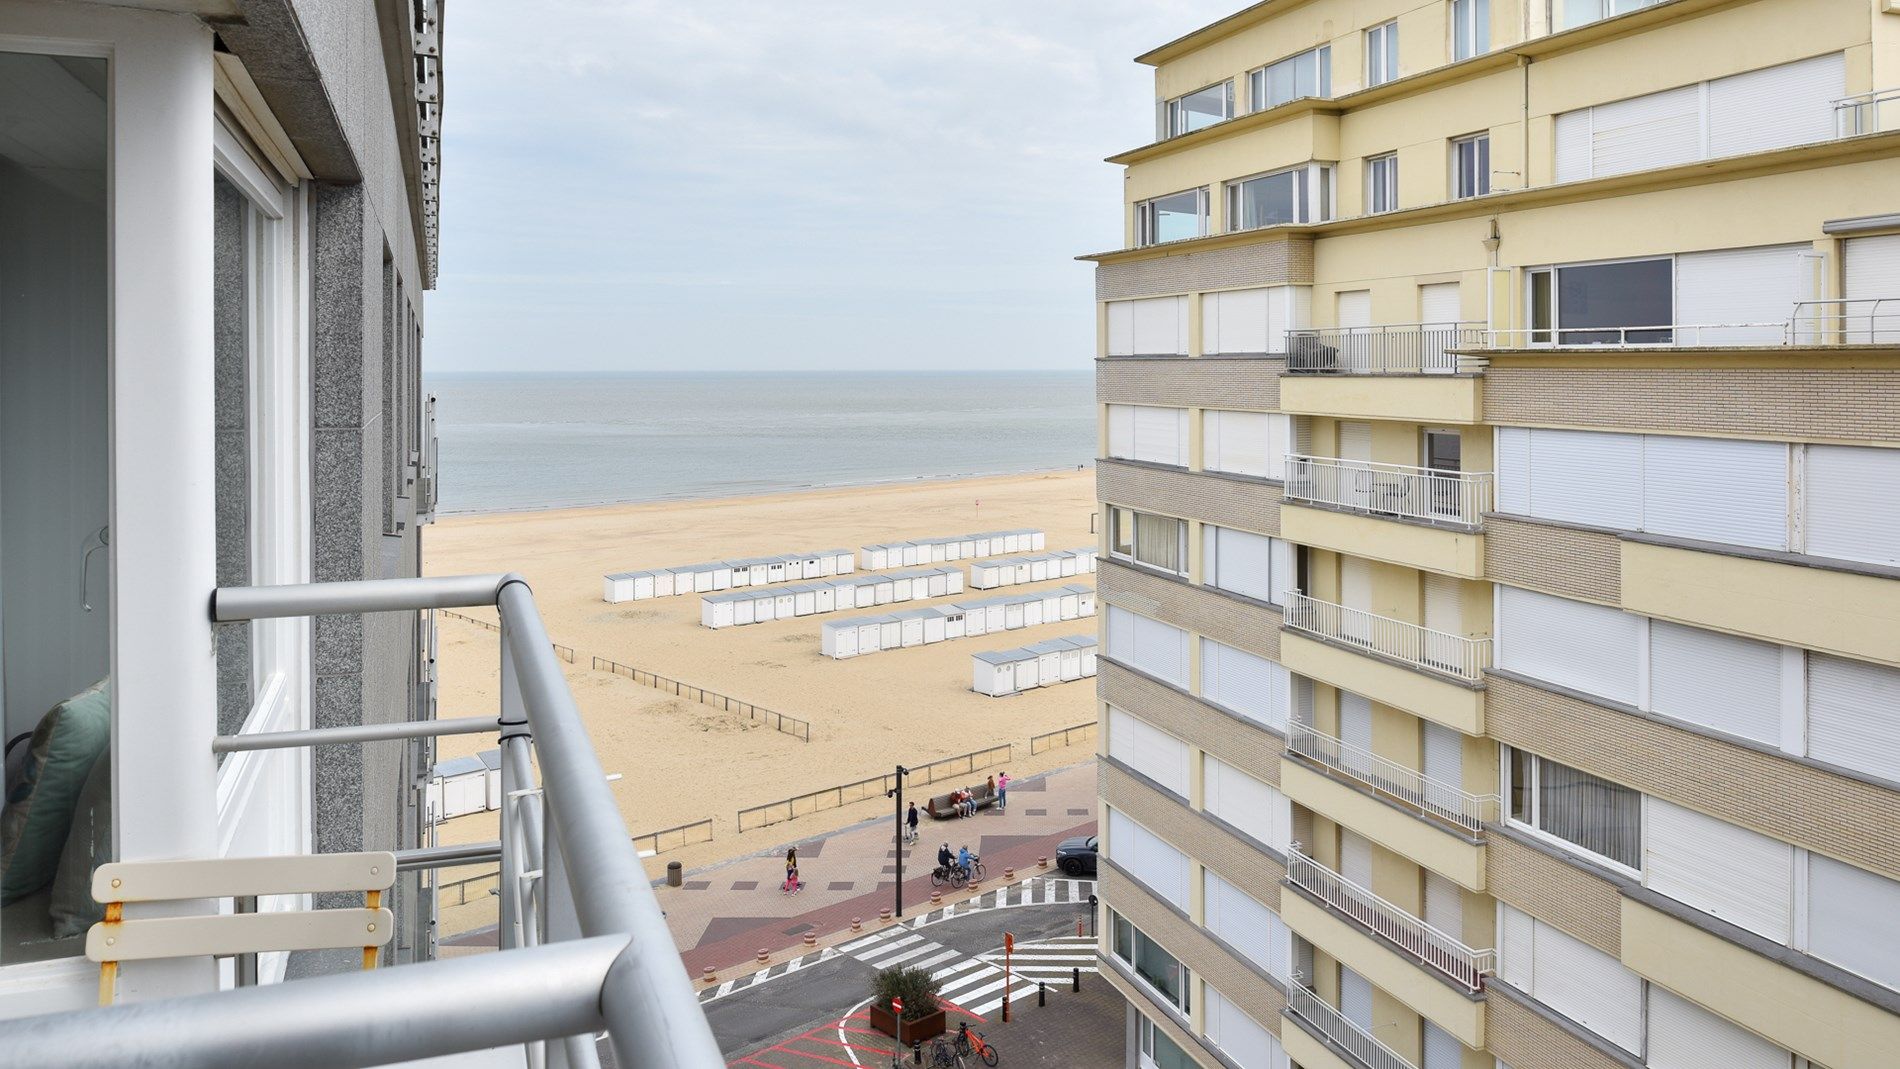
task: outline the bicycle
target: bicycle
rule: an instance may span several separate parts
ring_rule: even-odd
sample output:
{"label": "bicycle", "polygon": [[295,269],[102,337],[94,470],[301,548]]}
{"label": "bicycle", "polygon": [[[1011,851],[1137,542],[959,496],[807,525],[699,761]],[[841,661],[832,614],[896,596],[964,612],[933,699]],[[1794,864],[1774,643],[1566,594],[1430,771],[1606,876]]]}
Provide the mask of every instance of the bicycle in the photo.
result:
{"label": "bicycle", "polygon": [[940,1037],[934,1040],[931,1049],[931,1069],[962,1069],[964,1064],[962,1055],[950,1044]]}
{"label": "bicycle", "polygon": [[955,1045],[959,1058],[973,1054],[981,1059],[985,1066],[995,1067],[1000,1059],[1000,1054],[995,1047],[987,1042],[983,1033],[970,1031],[967,1022],[959,1022],[958,1032]]}
{"label": "bicycle", "polygon": [[968,883],[968,877],[962,869],[954,865],[947,867],[939,866],[932,871],[932,882],[935,887],[947,884],[953,888],[961,889]]}

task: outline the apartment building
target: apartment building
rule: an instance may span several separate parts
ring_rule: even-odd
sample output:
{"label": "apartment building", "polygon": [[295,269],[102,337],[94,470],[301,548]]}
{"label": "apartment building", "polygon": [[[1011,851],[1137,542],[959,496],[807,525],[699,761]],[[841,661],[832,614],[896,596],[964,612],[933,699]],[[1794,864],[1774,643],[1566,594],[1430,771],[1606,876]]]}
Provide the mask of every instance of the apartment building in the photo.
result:
{"label": "apartment building", "polygon": [[1103,564],[1101,948],[1104,975],[1128,997],[1130,1066],[1340,1069],[1842,1069],[1893,1065],[1900,1046],[1900,272],[1900,89],[1900,6],[1889,0],[1431,0],[1421,3],[1268,0],[1153,50],[1157,139],[1109,158],[1125,169],[1124,247],[1083,257],[1096,265]]}

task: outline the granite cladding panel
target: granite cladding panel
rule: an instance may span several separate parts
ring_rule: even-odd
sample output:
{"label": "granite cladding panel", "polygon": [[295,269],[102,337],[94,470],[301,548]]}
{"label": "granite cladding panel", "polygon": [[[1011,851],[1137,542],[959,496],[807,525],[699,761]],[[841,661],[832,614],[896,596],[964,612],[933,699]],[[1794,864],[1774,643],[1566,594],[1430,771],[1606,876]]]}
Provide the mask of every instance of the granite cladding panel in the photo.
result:
{"label": "granite cladding panel", "polygon": [[1900,793],[1805,764],[1496,675],[1487,676],[1487,723],[1494,738],[1771,837],[1812,849],[1892,879],[1900,879]]}
{"label": "granite cladding panel", "polygon": [[1120,357],[1096,361],[1097,398],[1100,402],[1179,407],[1198,407],[1232,410],[1277,411],[1279,406],[1279,379],[1285,368],[1284,357],[1250,357],[1152,358]]}
{"label": "granite cladding panel", "polygon": [[1283,738],[1212,707],[1198,698],[1103,658],[1100,663],[1098,690],[1101,700],[1126,711],[1262,781],[1278,787],[1285,746]]}
{"label": "granite cladding panel", "polygon": [[1274,661],[1279,660],[1281,612],[1269,606],[1237,598],[1214,590],[1105,559],[1098,566],[1097,586],[1102,600]]}
{"label": "granite cladding panel", "polygon": [[1097,495],[1103,502],[1268,535],[1279,535],[1283,486],[1263,480],[1165,468],[1109,459],[1097,460]]}
{"label": "granite cladding panel", "polygon": [[1575,529],[1493,515],[1484,517],[1486,575],[1492,581],[1615,606],[1621,604],[1620,541],[1611,533]]}
{"label": "granite cladding panel", "polygon": [[1313,280],[1313,242],[1310,237],[1288,236],[1284,240],[1259,242],[1114,263],[1096,265],[1096,296],[1099,301],[1211,290],[1292,284],[1311,285]]}
{"label": "granite cladding panel", "polygon": [[1485,372],[1484,407],[1486,422],[1498,425],[1558,426],[1654,432],[1773,437],[1801,441],[1892,441],[1900,438],[1900,370],[1870,368],[1620,368],[1493,367]]}

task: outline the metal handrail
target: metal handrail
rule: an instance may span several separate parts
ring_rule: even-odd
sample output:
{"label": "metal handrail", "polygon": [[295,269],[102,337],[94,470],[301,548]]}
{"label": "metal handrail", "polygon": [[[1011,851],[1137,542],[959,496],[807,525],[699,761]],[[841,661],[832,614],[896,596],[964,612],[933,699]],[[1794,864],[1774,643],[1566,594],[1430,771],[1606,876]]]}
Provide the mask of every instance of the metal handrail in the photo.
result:
{"label": "metal handrail", "polygon": [[1868,298],[1839,298],[1797,301],[1786,329],[1785,345],[1862,344],[1900,341],[1900,295]]}
{"label": "metal handrail", "polygon": [[1482,989],[1484,976],[1496,971],[1496,952],[1492,949],[1474,949],[1294,848],[1288,851],[1287,882],[1312,893],[1333,910],[1395,946],[1425,966],[1440,973],[1474,993]]}
{"label": "metal handrail", "polygon": [[1287,369],[1288,373],[1388,374],[1454,373],[1465,368],[1456,350],[1477,347],[1482,326],[1473,320],[1448,322],[1303,329],[1287,331]]}
{"label": "metal handrail", "polygon": [[1488,472],[1464,472],[1297,454],[1288,454],[1284,497],[1340,507],[1368,515],[1392,516],[1435,524],[1449,523],[1477,528],[1485,512],[1491,511],[1493,476]]}
{"label": "metal handrail", "polygon": [[1491,660],[1491,639],[1457,636],[1293,592],[1289,594],[1284,619],[1286,627],[1328,639],[1353,644],[1422,669],[1472,682],[1480,681]]}
{"label": "metal handrail", "polygon": [[[1601,327],[1492,328],[1479,331],[1481,347],[1488,349],[1743,346],[1781,345],[1788,329],[1789,320],[1701,324],[1682,323]],[[1746,333],[1745,339],[1720,336],[1724,334]]]}
{"label": "metal handrail", "polygon": [[1354,1060],[1367,1069],[1418,1069],[1415,1065],[1327,1003],[1315,992],[1303,986],[1294,985],[1288,990],[1287,1007],[1288,1013],[1325,1038],[1348,1052]]}
{"label": "metal handrail", "polygon": [[1427,777],[1422,773],[1297,722],[1289,727],[1288,749],[1475,834],[1481,833],[1486,822],[1496,820],[1501,799],[1497,794],[1475,795],[1455,786]]}
{"label": "metal handrail", "polygon": [[[606,1029],[618,1064],[669,1069],[714,1069],[724,1064],[524,580],[512,574],[220,589],[212,595],[212,619],[218,622],[488,605],[498,608],[502,624],[501,732],[503,789],[501,953],[11,1021],[0,1034],[8,1064],[121,1067],[128,1051],[160,1052],[178,1065],[248,1067],[267,1059],[275,1069],[365,1066],[559,1039],[572,1062],[586,1063],[596,1030]],[[541,772],[538,792],[529,765],[530,747]],[[557,941],[527,946],[544,935]]]}
{"label": "metal handrail", "polygon": [[1882,105],[1900,101],[1900,88],[1885,88],[1852,95],[1834,100],[1831,105],[1835,118],[1835,137],[1847,137],[1879,132],[1885,127],[1881,120]]}

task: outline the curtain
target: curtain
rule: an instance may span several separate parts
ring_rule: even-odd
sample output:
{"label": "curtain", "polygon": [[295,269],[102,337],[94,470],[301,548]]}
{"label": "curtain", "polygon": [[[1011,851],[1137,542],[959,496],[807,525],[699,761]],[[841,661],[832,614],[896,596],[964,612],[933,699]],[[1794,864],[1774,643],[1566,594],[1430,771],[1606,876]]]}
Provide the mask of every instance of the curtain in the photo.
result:
{"label": "curtain", "polygon": [[1539,824],[1543,830],[1630,867],[1640,867],[1640,795],[1634,791],[1573,768],[1539,758],[1538,762]]}
{"label": "curtain", "polygon": [[1186,571],[1184,547],[1184,522],[1172,518],[1136,512],[1136,558],[1143,563],[1172,572]]}

